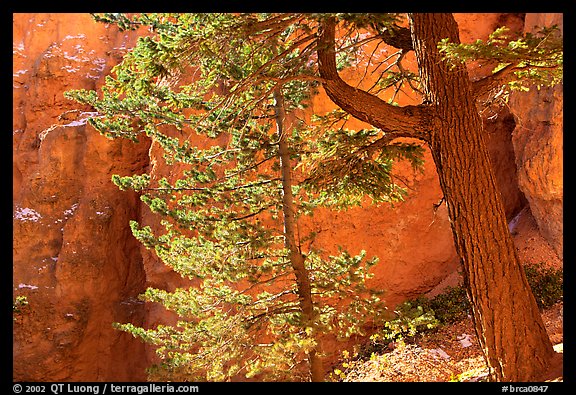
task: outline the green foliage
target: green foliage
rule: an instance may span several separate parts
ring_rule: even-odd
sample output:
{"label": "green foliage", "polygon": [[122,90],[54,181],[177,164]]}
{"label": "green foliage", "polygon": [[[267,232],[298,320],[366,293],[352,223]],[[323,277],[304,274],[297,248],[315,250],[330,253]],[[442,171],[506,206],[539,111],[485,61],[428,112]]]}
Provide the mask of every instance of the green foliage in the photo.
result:
{"label": "green foliage", "polygon": [[335,15],[338,20],[343,20],[345,25],[357,30],[360,29],[366,29],[371,28],[376,29],[376,27],[381,29],[385,27],[391,28],[395,27],[404,20],[403,14],[387,13],[336,13]]}
{"label": "green foliage", "polygon": [[[542,264],[531,264],[524,266],[526,277],[535,298],[540,308],[548,308],[563,300],[563,273],[562,269],[545,268]],[[422,297],[418,299],[424,308],[433,310],[436,317],[442,324],[448,324],[456,322],[467,317],[471,312],[471,306],[464,286],[456,286],[454,287],[449,287],[442,293],[430,299]]]}
{"label": "green foliage", "polygon": [[369,342],[363,345],[358,355],[359,359],[365,360],[370,358],[375,354],[383,353],[391,342],[404,342],[421,333],[432,330],[439,326],[441,323],[437,318],[434,311],[426,305],[426,300],[422,298],[406,301],[397,306],[394,312],[394,317],[386,319],[383,326],[374,334],[370,336]]}
{"label": "green foliage", "polygon": [[432,329],[438,326],[439,322],[435,316],[434,311],[430,309],[425,309],[416,301],[407,301],[399,305],[394,312],[396,314],[396,318],[385,322],[384,328],[381,332],[381,336],[385,339],[392,341],[396,341],[415,336],[417,333]]}
{"label": "green foliage", "polygon": [[[96,113],[88,122],[107,138],[150,139],[163,151],[165,163],[174,166],[173,179],[155,178],[148,174],[126,176],[114,175],[111,180],[122,190],[135,190],[144,204],[161,219],[161,229],[130,222],[133,235],[179,275],[190,280],[191,286],[171,291],[149,288],[141,299],[160,304],[178,316],[176,324],[147,329],[128,323],[114,325],[154,346],[161,362],[149,370],[152,380],[229,380],[239,376],[269,380],[307,380],[309,376],[308,356],[319,347],[317,340],[324,333],[336,333],[340,338],[363,333],[367,325],[385,325],[384,337],[389,340],[412,335],[437,323],[431,312],[409,304],[399,308],[396,319],[389,321],[380,295],[365,284],[377,259],[366,259],[364,251],[355,256],[343,250],[334,256],[305,245],[313,236],[298,232],[298,253],[304,260],[305,270],[296,269],[287,246],[286,221],[287,205],[295,207],[296,218],[313,213],[316,207],[325,206],[341,209],[364,203],[366,196],[374,202],[400,202],[407,192],[394,181],[393,162],[406,159],[416,170],[421,169],[423,150],[419,145],[394,143],[379,129],[347,130],[342,112],[318,115],[308,122],[299,110],[307,107],[320,82],[316,55],[318,22],[327,14],[162,14],[95,14],[95,20],[116,25],[121,29],[141,29],[146,32],[107,77],[100,91],[79,90],[67,92],[66,97],[92,107]],[[336,14],[346,30],[340,40],[338,59],[341,67],[355,64],[361,44],[397,27],[397,14]],[[310,284],[313,306],[313,317],[304,317],[298,280],[304,276]],[[294,182],[286,187],[286,169],[281,167],[280,143],[288,145]],[[416,78],[403,72],[380,78],[383,87],[397,87]],[[376,31],[376,36],[364,39],[358,29]],[[280,94],[286,118],[279,113],[277,98],[272,93]],[[293,202],[284,201],[285,190],[292,190]]]}
{"label": "green foliage", "polygon": [[422,304],[434,311],[436,318],[443,324],[450,324],[461,320],[467,317],[471,312],[471,308],[465,288],[462,286],[457,286],[453,287],[449,287],[442,293],[430,299],[422,297],[420,299]]}
{"label": "green foliage", "polygon": [[19,314],[23,312],[23,308],[24,308],[29,305],[29,303],[26,296],[24,296],[20,295],[15,298],[13,302],[13,314]]}
{"label": "green foliage", "polygon": [[[248,270],[232,270],[225,265],[219,267],[232,277],[211,274],[203,279],[198,286],[169,292],[150,288],[141,298],[146,301],[160,303],[167,309],[176,313],[180,318],[176,326],[159,326],[154,329],[146,329],[129,324],[116,324],[116,328],[123,330],[157,347],[156,351],[163,362],[150,370],[150,378],[156,380],[198,380],[219,381],[242,375],[250,378],[258,375],[259,380],[306,380],[306,371],[301,368],[291,368],[302,364],[308,351],[316,345],[313,335],[317,332],[339,332],[343,337],[362,332],[362,325],[369,317],[375,320],[383,309],[377,296],[368,292],[364,280],[369,277],[368,268],[374,261],[365,263],[363,254],[353,257],[344,253],[324,261],[317,257],[310,260],[309,267],[316,297],[317,317],[314,323],[303,326],[297,295],[286,264],[282,265],[284,272],[276,274],[281,262],[270,260],[268,269],[254,266],[245,266]],[[266,271],[271,274],[264,280],[242,282],[250,273],[251,268],[253,277],[259,275],[256,271]],[[341,308],[342,300],[351,297],[347,307]],[[286,282],[280,288],[275,280],[284,278]],[[204,273],[210,271],[203,266]]]}
{"label": "green foliage", "polygon": [[[387,320],[382,328],[374,334],[370,336],[369,341],[361,346],[359,351],[351,357],[348,351],[343,352],[342,367],[347,368],[354,365],[356,360],[372,360],[375,356],[386,352],[391,342],[403,342],[412,338],[418,334],[433,330],[442,325],[449,325],[466,318],[471,312],[471,307],[464,286],[455,286],[446,288],[444,292],[432,298],[421,296],[415,299],[409,300],[399,305],[393,318]],[[524,266],[526,276],[540,309],[548,308],[563,300],[563,269],[546,268],[541,264],[531,264]],[[484,368],[467,371],[453,376],[449,381],[467,381],[471,378],[484,377],[486,373]],[[336,368],[332,374],[337,379],[346,379],[346,373]],[[487,377],[478,381],[485,381]]]}
{"label": "green foliage", "polygon": [[365,196],[370,197],[374,203],[403,201],[407,190],[394,182],[393,165],[397,160],[407,160],[415,170],[423,171],[423,148],[416,144],[397,143],[385,145],[378,143],[387,137],[380,131],[372,129],[352,130],[330,126],[348,118],[346,114],[337,110],[322,116],[313,116],[314,125],[306,132],[309,137],[309,147],[303,157],[308,176],[303,185],[308,191],[317,193],[316,203],[338,208],[353,205],[361,205]]}
{"label": "green foliage", "polygon": [[[471,306],[464,286],[455,286],[453,287],[448,287],[440,294],[432,298],[421,297],[407,302],[410,306],[415,305],[422,309],[423,312],[431,313],[440,324],[450,324],[462,320],[471,314]],[[563,269],[546,268],[541,264],[531,264],[524,266],[526,277],[536,300],[541,309],[548,308],[563,300]]]}
{"label": "green foliage", "polygon": [[510,35],[510,30],[506,27],[500,27],[490,34],[489,38],[485,41],[479,39],[469,44],[464,43],[458,44],[452,43],[445,39],[440,42],[438,46],[446,59],[456,64],[472,60],[487,60],[497,64],[493,71],[494,73],[509,65],[514,65],[516,78],[509,82],[510,89],[527,90],[531,85],[542,86],[552,86],[561,82],[563,77],[563,40],[558,27],[555,25],[550,27],[543,27],[534,33],[526,33],[520,38],[513,40]]}
{"label": "green foliage", "polygon": [[474,368],[455,375],[452,373],[449,382],[489,382],[489,378],[487,368],[483,367]]}
{"label": "green foliage", "polygon": [[[149,14],[130,17],[108,14],[96,18],[124,29],[151,26],[153,34],[141,38],[107,79],[99,97],[94,91],[70,91],[67,96],[95,108],[98,114],[90,120],[92,126],[108,137],[138,140],[143,134],[159,145],[167,164],[177,166],[179,177],[154,179],[148,174],[125,176],[114,175],[112,181],[122,190],[135,190],[150,210],[160,216],[164,231],[130,222],[133,235],[179,275],[190,280],[193,286],[169,291],[150,288],[141,296],[144,301],[160,304],[178,316],[178,323],[147,329],[127,323],[114,326],[154,346],[161,362],[150,369],[150,378],[157,380],[228,380],[238,376],[263,380],[308,380],[307,354],[318,348],[317,337],[323,333],[334,333],[343,338],[363,333],[366,324],[382,322],[384,309],[380,292],[371,291],[365,283],[376,260],[342,251],[333,256],[301,245],[313,235],[299,234],[299,252],[304,258],[305,274],[310,284],[314,311],[312,317],[304,317],[296,271],[286,245],[282,173],[277,125],[282,121],[291,161],[302,168],[327,165],[312,155],[318,148],[343,153],[347,150],[358,156],[380,135],[375,131],[345,131],[338,128],[320,143],[311,137],[312,128],[291,114],[305,107],[319,82],[312,78],[316,65],[308,60],[314,53],[312,32],[300,25],[303,15]],[[346,182],[333,188],[312,188],[309,183],[294,183],[291,187],[298,216],[311,214],[319,204],[347,207],[361,193],[370,193],[376,201],[392,201],[400,199],[399,187],[391,184],[392,159],[410,155],[413,148],[395,146],[385,154],[365,156]],[[279,120],[273,91],[280,85],[284,109],[294,121]],[[303,173],[294,173],[296,181],[305,178]],[[371,178],[362,184],[362,177]]]}
{"label": "green foliage", "polygon": [[546,268],[542,265],[532,264],[524,266],[526,277],[538,304],[541,309],[550,307],[556,303],[563,300],[563,269]]}

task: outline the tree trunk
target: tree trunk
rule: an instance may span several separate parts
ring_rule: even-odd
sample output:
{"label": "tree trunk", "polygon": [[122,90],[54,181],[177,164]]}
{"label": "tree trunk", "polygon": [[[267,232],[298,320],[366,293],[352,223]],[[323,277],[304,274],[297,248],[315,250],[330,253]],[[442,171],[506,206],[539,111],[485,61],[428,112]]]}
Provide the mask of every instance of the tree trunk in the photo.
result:
{"label": "tree trunk", "polygon": [[477,333],[493,379],[499,381],[527,381],[536,379],[548,367],[554,352],[536,303],[518,258],[507,224],[502,201],[482,135],[483,125],[475,105],[471,84],[465,66],[450,69],[436,47],[440,39],[448,37],[451,42],[459,42],[458,26],[451,14],[413,14],[410,18],[415,50],[426,99],[435,110],[429,143],[447,206],[457,252],[462,262]]}
{"label": "tree trunk", "polygon": [[[275,101],[275,106],[274,106],[277,130],[279,149],[279,155],[282,178],[282,205],[284,221],[284,231],[285,245],[289,253],[289,259],[296,276],[297,292],[302,313],[302,323],[304,327],[313,325],[315,315],[312,297],[310,279],[308,271],[305,266],[305,259],[301,252],[297,241],[296,222],[296,215],[292,190],[292,179],[289,148],[284,127],[285,114],[282,93],[279,87],[274,90],[273,94]],[[323,381],[324,375],[321,358],[317,354],[318,346],[308,353],[312,381],[317,382]]]}
{"label": "tree trunk", "polygon": [[426,99],[422,106],[394,107],[364,92],[349,86],[337,75],[334,58],[334,20],[325,21],[320,32],[318,53],[320,73],[326,92],[335,103],[354,116],[386,131],[391,135],[408,136],[423,139],[430,146],[447,206],[457,252],[462,262],[467,290],[472,305],[475,327],[490,370],[491,379],[497,381],[539,381],[555,355],[536,303],[516,253],[507,225],[501,197],[496,184],[492,166],[482,136],[482,122],[476,108],[472,88],[465,66],[450,68],[436,48],[441,38],[449,38],[451,42],[459,42],[458,28],[452,14],[412,14],[410,20],[413,42]]}

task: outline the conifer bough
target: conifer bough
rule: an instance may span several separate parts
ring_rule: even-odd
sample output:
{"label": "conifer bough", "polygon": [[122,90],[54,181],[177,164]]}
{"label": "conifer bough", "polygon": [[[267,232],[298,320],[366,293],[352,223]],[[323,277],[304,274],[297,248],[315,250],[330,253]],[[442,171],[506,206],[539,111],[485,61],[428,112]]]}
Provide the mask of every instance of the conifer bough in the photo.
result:
{"label": "conifer bough", "polygon": [[[370,267],[378,260],[347,254],[332,256],[312,248],[314,235],[303,235],[297,221],[321,204],[341,209],[365,202],[364,195],[376,202],[400,201],[405,193],[391,170],[395,160],[408,160],[416,170],[422,166],[423,143],[430,147],[447,205],[457,252],[461,259],[477,333],[494,381],[537,381],[555,356],[512,243],[482,134],[481,110],[513,88],[527,89],[529,80],[544,87],[562,82],[562,41],[554,27],[514,39],[497,30],[488,41],[460,45],[457,26],[451,14],[409,14],[406,28],[401,14],[147,14],[131,16],[107,13],[96,18],[126,29],[150,28],[113,71],[100,92],[76,91],[66,94],[98,112],[90,123],[107,137],[137,139],[142,133],[162,147],[167,163],[177,166],[182,177],[172,182],[146,174],[113,178],[119,187],[140,191],[144,202],[163,218],[164,234],[156,235],[151,228],[132,223],[133,234],[178,273],[193,280],[195,286],[170,292],[149,288],[143,299],[160,303],[180,316],[177,325],[146,329],[123,323],[117,326],[156,346],[162,362],[152,370],[152,377],[186,380],[229,380],[241,375],[258,379],[322,380],[322,334],[352,335],[388,317],[382,299],[366,287]],[[358,56],[368,42],[384,43],[399,50],[385,59],[370,53],[367,67],[380,75],[368,91],[350,85],[340,77],[341,68],[360,65]],[[307,119],[302,112],[320,85],[341,110]],[[462,62],[471,59],[484,60],[496,65],[493,75],[472,83]],[[423,96],[420,105],[400,106],[379,97],[388,89],[394,89],[393,98],[406,89]],[[358,131],[345,129],[346,118],[353,116],[375,127]],[[401,64],[407,51],[415,51],[419,73],[411,72]],[[398,143],[399,137],[418,139],[421,143]]]}

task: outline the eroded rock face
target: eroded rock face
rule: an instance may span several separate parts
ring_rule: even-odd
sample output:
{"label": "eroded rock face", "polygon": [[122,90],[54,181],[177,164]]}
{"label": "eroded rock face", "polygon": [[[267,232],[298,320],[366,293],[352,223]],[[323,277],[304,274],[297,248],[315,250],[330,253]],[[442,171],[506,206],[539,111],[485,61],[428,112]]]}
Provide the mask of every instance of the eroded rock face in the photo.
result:
{"label": "eroded rock face", "polygon": [[14,354],[14,379],[28,381],[144,380],[144,346],[112,328],[112,322],[143,321],[143,305],[135,299],[144,288],[145,279],[138,244],[126,226],[129,220],[139,216],[138,198],[133,194],[120,192],[110,181],[111,173],[129,174],[143,170],[148,161],[147,144],[136,145],[128,142],[107,140],[86,125],[87,111],[78,110],[78,104],[63,98],[63,91],[81,88],[94,89],[134,38],[93,22],[87,14],[14,14],[14,39],[13,214],[13,294],[27,296],[30,305],[14,322],[13,350]]}
{"label": "eroded rock face", "polygon": [[[112,174],[127,175],[149,171],[153,177],[174,177],[173,170],[163,162],[161,150],[154,144],[105,139],[85,123],[91,109],[79,109],[77,103],[66,100],[62,92],[72,89],[94,89],[100,86],[103,78],[135,42],[136,34],[118,32],[115,28],[93,22],[88,14],[14,14],[13,127],[13,296],[26,295],[30,303],[14,322],[14,379],[33,381],[102,381],[143,380],[153,353],[138,340],[112,328],[112,322],[128,322],[149,327],[171,319],[158,305],[143,305],[136,298],[147,286],[172,289],[185,283],[132,237],[128,224],[130,218],[159,230],[159,219],[142,206],[134,193],[120,191],[109,181]],[[364,248],[368,257],[379,256],[372,285],[385,291],[390,305],[430,291],[458,280],[459,261],[455,251],[445,205],[440,204],[442,193],[430,153],[426,150],[424,171],[420,174],[401,162],[397,167],[398,174],[410,189],[406,200],[394,205],[369,206],[341,212],[319,210],[314,217],[302,223],[302,228],[317,232],[314,245],[336,254],[338,244],[355,254]],[[556,142],[561,129],[555,129],[554,138],[540,126],[526,129],[526,122],[557,123],[562,110],[555,101],[545,112],[536,105],[542,98],[534,97],[524,104],[518,96],[513,115],[506,112],[485,121],[486,140],[510,221],[527,204],[522,191],[527,195],[533,213],[547,209],[537,200],[561,202],[561,167],[554,160],[557,148],[539,158],[535,153],[540,143],[532,136],[535,131]],[[461,13],[457,19],[465,41],[486,37],[503,19],[517,28],[521,17],[482,13],[480,17],[466,17]],[[315,111],[331,110],[334,105],[324,96],[318,96],[312,105]],[[561,228],[550,226],[550,240],[561,240]],[[413,104],[414,98],[406,98],[400,104]],[[353,120],[349,127],[363,127]],[[516,166],[521,170],[518,182]]]}
{"label": "eroded rock face", "polygon": [[[559,257],[563,255],[563,85],[558,85],[552,88],[532,89],[528,92],[512,92],[510,99],[510,106],[515,116],[517,126],[513,134],[513,143],[518,171],[519,185],[529,202],[532,213],[544,238],[552,246]],[[563,21],[561,14],[526,14],[525,32],[535,32],[538,26],[549,26],[555,24],[562,29]]]}

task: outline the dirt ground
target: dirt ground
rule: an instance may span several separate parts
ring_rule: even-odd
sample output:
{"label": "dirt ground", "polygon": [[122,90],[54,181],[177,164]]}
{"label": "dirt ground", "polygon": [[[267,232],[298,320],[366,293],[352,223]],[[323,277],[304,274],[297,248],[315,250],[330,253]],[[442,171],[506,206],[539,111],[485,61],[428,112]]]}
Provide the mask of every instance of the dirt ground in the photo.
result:
{"label": "dirt ground", "polygon": [[[361,382],[375,381],[380,382],[408,382],[485,381],[488,373],[473,327],[472,318],[468,318],[454,324],[445,326],[434,332],[420,335],[403,345],[398,345],[388,352],[372,356],[369,361],[362,362],[358,361],[350,362],[344,367],[340,368],[342,381]],[[563,303],[560,302],[542,312],[543,319],[555,350],[563,357]],[[549,381],[563,381],[561,364],[551,377]]]}
{"label": "dirt ground", "polygon": [[[444,326],[434,332],[418,335],[411,341],[407,341],[405,345],[399,345],[388,352],[373,356],[367,361],[349,361],[347,365],[339,367],[339,374],[333,374],[334,379],[340,381],[353,381],[407,382],[486,381],[488,370],[473,327],[473,320],[469,317],[459,322]],[[537,225],[528,208],[520,212],[511,224],[512,235],[521,261],[525,264],[542,264],[550,268],[562,268],[562,261],[540,234]],[[543,319],[554,348],[558,353],[558,360],[551,366],[549,374],[550,381],[563,381],[562,363],[563,359],[563,301],[541,312]]]}

